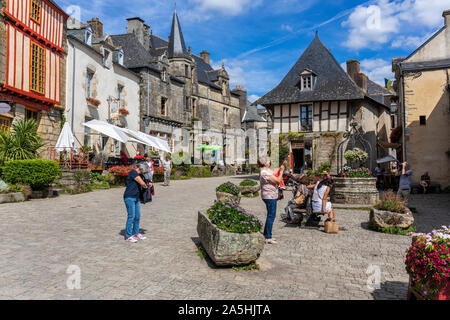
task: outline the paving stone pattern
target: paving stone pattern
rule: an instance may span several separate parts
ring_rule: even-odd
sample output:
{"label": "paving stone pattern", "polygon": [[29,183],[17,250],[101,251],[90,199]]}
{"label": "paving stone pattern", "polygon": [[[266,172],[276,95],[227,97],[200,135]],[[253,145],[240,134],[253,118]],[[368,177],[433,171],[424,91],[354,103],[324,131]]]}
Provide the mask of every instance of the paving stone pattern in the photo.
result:
{"label": "paving stone pattern", "polygon": [[[215,198],[215,187],[228,180],[238,183],[245,177],[222,177],[216,178],[172,181],[170,187],[156,186],[156,196],[153,203],[142,207],[141,229],[149,239],[133,244],[124,241],[123,231],[125,224],[126,212],[122,197],[124,189],[101,190],[76,196],[64,195],[57,198],[0,205],[0,299],[240,299],[406,299],[408,277],[404,268],[405,251],[411,242],[410,237],[382,234],[367,230],[368,212],[359,210],[336,210],[340,225],[346,229],[337,235],[329,235],[320,230],[301,229],[288,226],[279,219],[288,198],[279,203],[277,217],[274,227],[274,236],[280,243],[276,245],[266,245],[258,262],[262,269],[258,271],[235,271],[231,269],[214,267],[208,259],[200,259],[197,248],[198,238],[196,228],[198,208],[208,208]],[[433,198],[433,205],[428,209],[424,200],[419,198],[416,206],[423,217],[419,224],[425,231],[448,222],[448,197]],[[242,198],[241,205],[265,221],[265,207],[260,198]],[[379,266],[382,286],[371,293],[367,286],[367,270],[370,265]],[[68,290],[67,280],[71,275],[66,273],[70,265],[77,265],[81,271],[81,289]]]}

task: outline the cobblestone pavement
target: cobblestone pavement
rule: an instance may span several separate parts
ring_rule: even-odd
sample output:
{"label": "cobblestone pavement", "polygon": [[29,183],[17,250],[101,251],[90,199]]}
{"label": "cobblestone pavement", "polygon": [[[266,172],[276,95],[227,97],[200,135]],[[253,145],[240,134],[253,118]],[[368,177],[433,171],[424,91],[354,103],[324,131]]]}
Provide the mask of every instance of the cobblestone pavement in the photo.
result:
{"label": "cobblestone pavement", "polygon": [[[215,186],[228,180],[238,183],[242,177],[220,178],[173,181],[169,187],[156,186],[157,195],[153,203],[142,207],[141,227],[149,239],[135,244],[124,242],[123,235],[126,213],[122,197],[124,188],[98,191],[74,196],[64,195],[54,199],[38,200],[21,203],[0,205],[0,299],[406,299],[408,277],[404,268],[405,251],[411,242],[410,237],[382,234],[367,230],[368,212],[359,210],[336,210],[340,225],[346,229],[337,235],[326,234],[321,230],[300,229],[288,226],[278,218],[288,199],[279,203],[277,219],[274,225],[274,236],[280,244],[266,246],[258,262],[262,269],[258,271],[235,271],[231,269],[217,268],[198,256],[196,226],[198,209],[208,207],[215,198]],[[439,217],[440,212],[448,220],[448,197],[439,197],[427,211],[427,203],[419,198],[416,206],[424,216],[420,225],[425,229],[443,224]],[[382,287],[371,293],[367,288],[367,270],[370,265],[379,266]],[[81,290],[67,289],[67,270],[70,265],[80,266],[81,274]],[[265,220],[265,207],[260,198],[253,199],[242,198],[242,206]]]}

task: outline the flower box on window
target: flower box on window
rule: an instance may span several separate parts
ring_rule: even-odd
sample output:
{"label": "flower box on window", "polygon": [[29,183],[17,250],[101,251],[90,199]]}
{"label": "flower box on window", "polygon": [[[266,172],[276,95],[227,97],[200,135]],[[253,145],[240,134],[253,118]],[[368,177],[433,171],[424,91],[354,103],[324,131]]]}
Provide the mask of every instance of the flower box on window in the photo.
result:
{"label": "flower box on window", "polygon": [[120,115],[124,115],[125,116],[129,114],[129,111],[128,110],[124,108],[120,108],[118,111]]}
{"label": "flower box on window", "polygon": [[97,99],[88,97],[87,99],[86,97],[86,101],[90,104],[97,107],[102,103],[98,100]]}

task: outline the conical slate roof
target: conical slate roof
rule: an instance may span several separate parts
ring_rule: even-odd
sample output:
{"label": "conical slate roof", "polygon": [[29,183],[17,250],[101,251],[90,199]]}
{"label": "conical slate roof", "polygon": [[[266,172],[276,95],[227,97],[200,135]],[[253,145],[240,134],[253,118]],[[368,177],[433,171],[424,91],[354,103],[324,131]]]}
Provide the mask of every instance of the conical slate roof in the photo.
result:
{"label": "conical slate roof", "polygon": [[[292,103],[322,101],[353,100],[356,99],[363,99],[365,95],[362,91],[341,67],[329,50],[321,41],[316,33],[316,36],[293,67],[278,86],[255,102],[256,104],[267,105],[286,103]],[[312,90],[306,90],[302,91],[300,82],[301,78],[301,73],[307,69],[312,72],[316,77],[316,83]]]}
{"label": "conical slate roof", "polygon": [[171,32],[169,39],[168,50],[168,58],[185,58],[190,59],[190,56],[186,50],[186,46],[181,28],[178,17],[175,10],[173,17]]}

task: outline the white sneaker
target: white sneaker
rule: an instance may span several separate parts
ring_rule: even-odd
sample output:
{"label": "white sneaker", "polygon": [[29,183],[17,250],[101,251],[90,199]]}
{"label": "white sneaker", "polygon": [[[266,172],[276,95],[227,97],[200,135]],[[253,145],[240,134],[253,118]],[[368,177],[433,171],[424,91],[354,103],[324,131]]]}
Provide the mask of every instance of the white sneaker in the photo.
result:
{"label": "white sneaker", "polygon": [[137,241],[134,237],[130,237],[125,240],[132,243],[138,242]]}
{"label": "white sneaker", "polygon": [[133,238],[137,240],[145,240],[148,238],[146,237],[139,233],[139,234],[134,235]]}

